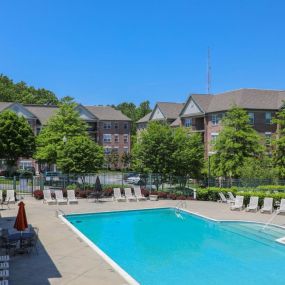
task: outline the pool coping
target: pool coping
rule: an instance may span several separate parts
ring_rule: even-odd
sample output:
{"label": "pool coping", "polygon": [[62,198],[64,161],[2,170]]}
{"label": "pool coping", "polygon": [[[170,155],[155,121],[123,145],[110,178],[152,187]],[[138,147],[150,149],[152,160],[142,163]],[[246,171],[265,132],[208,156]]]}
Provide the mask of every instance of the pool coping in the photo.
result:
{"label": "pool coping", "polygon": [[[172,209],[181,211],[218,223],[229,222],[237,222],[252,223],[266,225],[266,223],[259,222],[247,220],[220,220],[209,217],[196,212],[190,211],[184,208],[180,208],[169,206],[170,207],[147,208],[135,209],[108,211],[91,212],[79,213],[59,214],[58,217],[75,233],[101,257],[120,275],[131,285],[140,285],[140,283],[136,280],[129,274],[117,263],[102,250],[93,242],[82,233],[63,216],[76,215],[85,215],[92,214],[109,213],[132,212],[134,211],[153,210]],[[275,240],[275,242],[285,245],[285,236]],[[270,224],[270,226],[277,227],[285,230],[284,226],[274,224]]]}

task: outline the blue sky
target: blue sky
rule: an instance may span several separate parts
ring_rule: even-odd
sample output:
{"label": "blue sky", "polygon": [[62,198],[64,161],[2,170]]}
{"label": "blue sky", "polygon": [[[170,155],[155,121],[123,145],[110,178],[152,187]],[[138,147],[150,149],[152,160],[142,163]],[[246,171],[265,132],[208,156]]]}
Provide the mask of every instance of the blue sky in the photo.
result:
{"label": "blue sky", "polygon": [[285,1],[281,0],[184,0],[141,0],[92,0],[48,0],[44,1],[32,0],[22,1],[0,0],[0,21],[1,29],[0,52],[0,72],[18,81],[22,80],[36,87],[42,87],[52,90],[60,97],[68,95],[85,104],[115,104],[125,101],[140,102],[144,100],[150,100],[152,104],[156,101],[184,101],[189,93],[206,93],[207,47],[211,46],[212,64],[212,91],[216,93],[243,87],[274,89],[285,89],[285,39],[284,35],[285,25]]}

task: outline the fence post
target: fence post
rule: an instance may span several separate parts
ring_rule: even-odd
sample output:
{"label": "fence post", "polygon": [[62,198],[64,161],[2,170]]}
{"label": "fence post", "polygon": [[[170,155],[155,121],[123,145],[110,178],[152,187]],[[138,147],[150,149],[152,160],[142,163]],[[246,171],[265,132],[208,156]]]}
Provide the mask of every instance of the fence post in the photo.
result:
{"label": "fence post", "polygon": [[13,179],[13,190],[17,191],[16,190],[16,176],[14,176]]}

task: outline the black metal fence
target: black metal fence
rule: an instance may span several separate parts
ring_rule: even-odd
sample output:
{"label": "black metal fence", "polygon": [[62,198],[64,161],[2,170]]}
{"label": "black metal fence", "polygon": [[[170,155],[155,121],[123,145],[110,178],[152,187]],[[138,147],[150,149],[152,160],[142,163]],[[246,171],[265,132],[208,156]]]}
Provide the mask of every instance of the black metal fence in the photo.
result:
{"label": "black metal fence", "polygon": [[53,189],[69,189],[90,190],[95,189],[96,178],[99,177],[101,185],[105,188],[122,187],[137,185],[141,185],[145,189],[152,191],[159,191],[172,192],[179,191],[187,193],[194,188],[218,187],[225,188],[233,187],[242,188],[255,188],[262,185],[284,185],[285,190],[285,180],[271,179],[224,179],[220,178],[208,180],[194,180],[187,177],[165,176],[154,174],[150,174],[130,172],[100,172],[82,175],[76,174],[64,174],[56,173],[52,175],[47,175],[19,177],[13,177],[9,178],[5,177],[0,177],[0,190],[15,189],[18,193],[31,194],[36,190]]}

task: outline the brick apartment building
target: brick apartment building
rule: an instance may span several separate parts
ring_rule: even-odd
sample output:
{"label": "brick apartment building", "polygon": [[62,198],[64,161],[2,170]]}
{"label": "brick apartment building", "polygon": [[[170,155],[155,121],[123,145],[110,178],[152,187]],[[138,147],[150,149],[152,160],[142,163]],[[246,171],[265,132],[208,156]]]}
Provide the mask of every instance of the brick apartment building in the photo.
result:
{"label": "brick apartment building", "polygon": [[136,122],[137,124],[137,131],[139,132],[147,127],[148,122],[151,121],[160,121],[165,122],[172,126],[173,127],[177,127],[181,125],[181,123],[179,115],[184,105],[183,103],[165,102],[157,102],[155,106],[152,112],[151,112]]}
{"label": "brick apartment building", "polygon": [[[81,118],[88,124],[88,132],[91,138],[99,144],[103,146],[106,155],[114,151],[121,155],[125,152],[128,153],[130,149],[131,142],[130,141],[131,120],[119,111],[109,106],[89,106],[77,105],[76,109],[79,113]],[[0,112],[8,109],[14,112],[20,116],[24,116],[31,126],[35,135],[38,135],[49,119],[56,114],[58,107],[56,106],[36,105],[22,104],[10,102],[0,102]],[[24,168],[28,166],[34,166],[38,173],[38,166],[35,161],[29,158],[30,159],[21,159],[19,162],[19,167]]]}
{"label": "brick apartment building", "polygon": [[285,98],[285,91],[254,89],[240,89],[214,95],[196,94],[191,94],[185,104],[179,116],[180,116],[183,127],[191,127],[191,130],[202,134],[205,147],[205,156],[209,155],[222,127],[221,124],[221,120],[227,111],[230,110],[233,105],[236,105],[246,110],[249,116],[249,122],[260,135],[264,137],[264,141],[267,146],[270,146],[271,142],[271,138],[276,132],[277,125],[272,123],[272,119],[278,110],[283,107]]}

